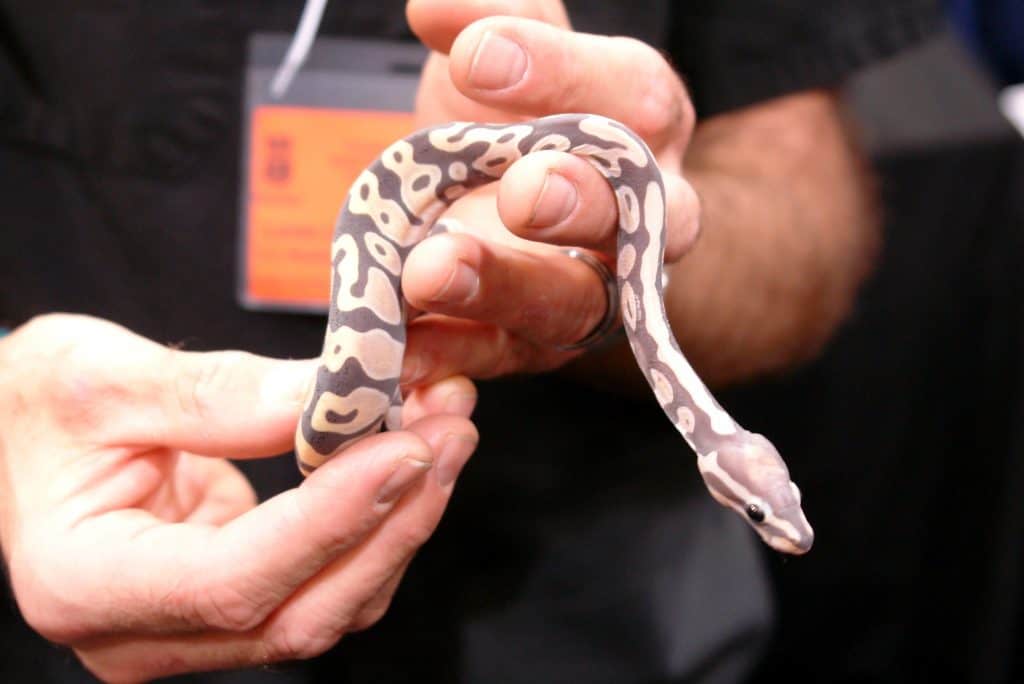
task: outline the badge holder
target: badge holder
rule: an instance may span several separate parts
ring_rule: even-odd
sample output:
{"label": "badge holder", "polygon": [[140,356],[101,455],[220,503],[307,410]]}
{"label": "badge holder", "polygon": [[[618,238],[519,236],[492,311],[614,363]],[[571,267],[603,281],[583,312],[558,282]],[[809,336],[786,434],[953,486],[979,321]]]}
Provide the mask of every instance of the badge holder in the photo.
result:
{"label": "badge holder", "polygon": [[282,98],[273,98],[269,86],[291,38],[284,34],[257,34],[250,40],[244,97],[237,296],[241,307],[253,310],[325,313],[330,289],[330,245],[336,218],[356,177],[390,144],[414,131],[412,108],[426,49],[419,44],[319,37]]}

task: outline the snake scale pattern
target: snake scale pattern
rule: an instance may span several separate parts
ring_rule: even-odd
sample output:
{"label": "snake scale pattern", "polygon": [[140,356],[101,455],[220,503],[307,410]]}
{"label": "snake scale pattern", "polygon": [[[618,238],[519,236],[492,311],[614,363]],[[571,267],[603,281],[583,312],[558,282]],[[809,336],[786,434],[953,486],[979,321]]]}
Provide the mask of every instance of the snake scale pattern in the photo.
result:
{"label": "snake scale pattern", "polygon": [[801,554],[810,549],[814,536],[801,507],[801,496],[777,450],[764,436],[744,430],[718,403],[685,358],[673,336],[663,304],[663,261],[666,220],[665,193],[660,171],[647,145],[620,123],[595,115],[567,114],[511,124],[452,123],[422,130],[392,144],[354,183],[338,221],[332,246],[332,285],[328,324],[317,376],[296,432],[296,454],[300,471],[307,474],[352,443],[382,428],[400,426],[401,395],[399,383],[406,337],[406,314],[400,281],[405,258],[451,203],[472,189],[497,180],[514,161],[536,150],[557,150],[581,156],[602,173],[616,193],[619,210],[617,277],[623,322],[633,352],[662,409],[696,454],[698,469],[713,498],[740,514],[769,546],[784,553]]}

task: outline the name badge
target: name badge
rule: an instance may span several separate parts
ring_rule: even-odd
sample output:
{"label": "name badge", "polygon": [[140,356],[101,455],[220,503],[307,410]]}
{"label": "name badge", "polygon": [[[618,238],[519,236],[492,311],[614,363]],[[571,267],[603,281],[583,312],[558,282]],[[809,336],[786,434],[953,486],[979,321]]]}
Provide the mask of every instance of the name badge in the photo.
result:
{"label": "name badge", "polygon": [[246,309],[301,312],[326,312],[331,278],[330,245],[336,219],[355,178],[389,145],[413,131],[413,102],[426,49],[417,44],[319,37],[286,93],[278,99],[271,95],[270,84],[288,46],[289,35],[257,34],[250,40],[245,88],[240,200],[238,301]]}

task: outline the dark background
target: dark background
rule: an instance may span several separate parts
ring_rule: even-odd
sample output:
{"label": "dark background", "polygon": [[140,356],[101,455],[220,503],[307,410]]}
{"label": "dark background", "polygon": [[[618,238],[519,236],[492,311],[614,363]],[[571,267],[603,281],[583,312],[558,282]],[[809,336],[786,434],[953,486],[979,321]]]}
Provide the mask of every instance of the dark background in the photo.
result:
{"label": "dark background", "polygon": [[848,94],[875,162],[885,211],[885,245],[880,266],[863,293],[857,311],[822,359],[773,387],[758,387],[746,398],[760,406],[779,406],[771,423],[804,481],[805,508],[820,530],[812,561],[770,562],[779,587],[781,630],[761,674],[807,681],[922,681],[939,677],[978,682],[1021,681],[1020,642],[1021,545],[1024,538],[1024,451],[1022,441],[1022,268],[1024,264],[1024,147],[1018,133],[997,113],[993,77],[949,33],[857,78]]}

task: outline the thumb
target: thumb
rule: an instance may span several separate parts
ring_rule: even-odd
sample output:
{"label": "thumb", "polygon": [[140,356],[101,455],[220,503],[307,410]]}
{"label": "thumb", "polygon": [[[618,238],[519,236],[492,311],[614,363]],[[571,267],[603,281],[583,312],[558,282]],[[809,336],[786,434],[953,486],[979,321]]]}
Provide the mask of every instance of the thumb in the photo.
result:
{"label": "thumb", "polygon": [[472,2],[461,0],[409,0],[406,6],[406,17],[411,29],[425,45],[435,51],[447,54],[457,36],[465,27],[477,20],[491,16],[509,16],[533,19],[568,29],[570,24],[564,4],[559,0],[488,0]]}

